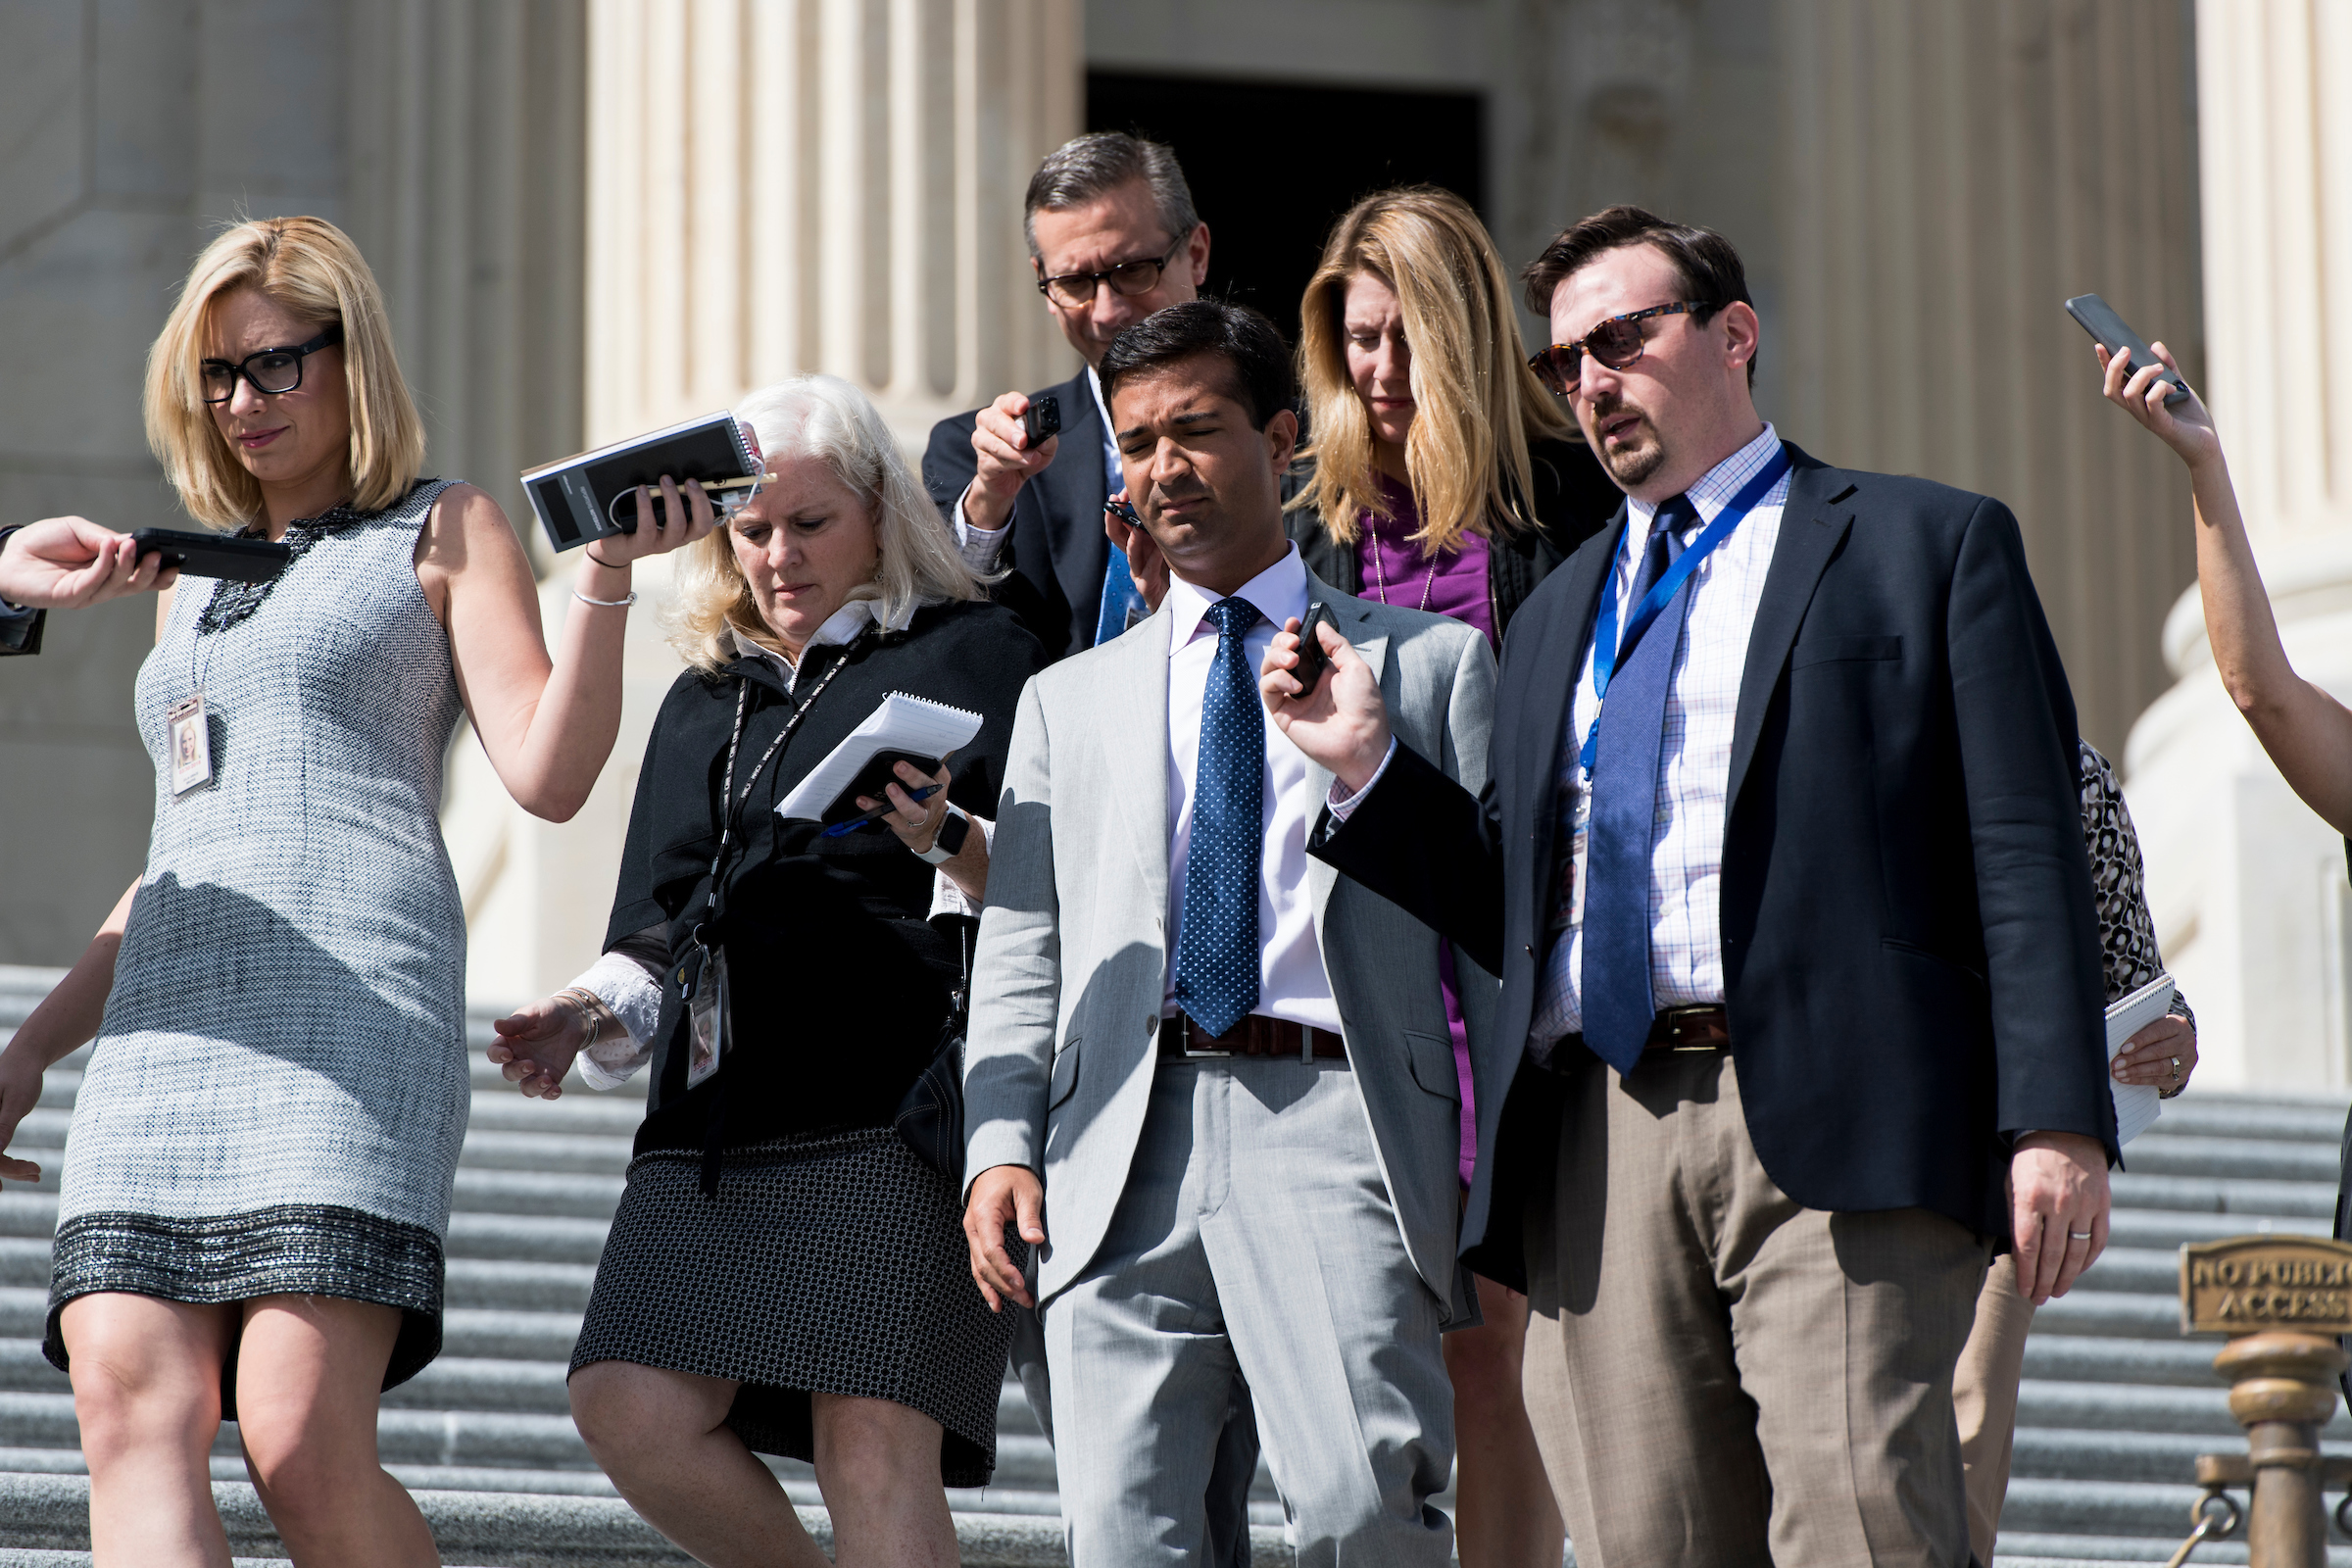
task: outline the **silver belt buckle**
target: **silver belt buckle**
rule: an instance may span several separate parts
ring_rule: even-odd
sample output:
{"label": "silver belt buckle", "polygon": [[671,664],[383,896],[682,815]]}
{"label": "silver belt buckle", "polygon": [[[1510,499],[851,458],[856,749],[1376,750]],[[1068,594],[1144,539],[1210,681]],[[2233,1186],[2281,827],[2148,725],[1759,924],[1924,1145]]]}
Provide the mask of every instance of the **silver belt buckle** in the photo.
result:
{"label": "silver belt buckle", "polygon": [[1189,1015],[1181,1012],[1175,1018],[1179,1031],[1179,1055],[1185,1059],[1200,1059],[1229,1058],[1237,1054],[1229,1049],[1195,1048],[1192,1043],[1194,1025]]}

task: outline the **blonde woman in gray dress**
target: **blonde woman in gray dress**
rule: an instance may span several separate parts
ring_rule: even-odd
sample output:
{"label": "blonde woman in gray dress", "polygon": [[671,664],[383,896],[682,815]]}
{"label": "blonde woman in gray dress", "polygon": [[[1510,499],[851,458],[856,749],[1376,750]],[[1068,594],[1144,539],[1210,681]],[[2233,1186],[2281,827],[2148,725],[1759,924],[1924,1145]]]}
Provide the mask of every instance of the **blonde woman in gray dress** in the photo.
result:
{"label": "blonde woman in gray dress", "polygon": [[[239,223],[204,250],[151,353],[145,393],[148,437],[188,513],[206,526],[288,543],[295,559],[270,584],[181,579],[159,605],[159,639],[136,683],[137,721],[160,774],[149,862],[70,973],[0,1053],[0,1150],[39,1095],[42,1070],[95,1036],[63,1176],[45,1351],[71,1374],[91,1482],[91,1538],[98,1565],[229,1565],[229,1548],[210,1493],[208,1451],[223,1418],[237,1421],[249,1475],[296,1561],[414,1568],[439,1561],[417,1506],[380,1467],[375,1443],[379,1392],[418,1371],[440,1348],[443,1234],[469,1102],[463,1040],[464,918],[437,821],[442,757],[462,711],[517,803],[557,821],[580,808],[615,738],[630,562],[709,533],[710,504],[663,487],[672,524],[592,544],[551,662],[529,562],[499,506],[473,487],[420,478],[424,441],[368,267],[341,231],[315,218]],[[0,1178],[37,1179],[26,1161],[0,1158]]]}

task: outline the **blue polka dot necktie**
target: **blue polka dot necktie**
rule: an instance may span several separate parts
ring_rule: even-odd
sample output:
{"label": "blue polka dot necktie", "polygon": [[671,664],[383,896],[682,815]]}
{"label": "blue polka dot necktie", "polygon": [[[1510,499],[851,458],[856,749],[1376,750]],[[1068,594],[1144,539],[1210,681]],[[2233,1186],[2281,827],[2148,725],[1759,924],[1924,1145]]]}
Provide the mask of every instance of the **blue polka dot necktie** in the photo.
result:
{"label": "blue polka dot necktie", "polygon": [[1244,645],[1245,635],[1260,617],[1253,605],[1229,597],[1210,607],[1205,616],[1218,627],[1219,641],[1204,691],[1176,968],[1176,999],[1183,1009],[1208,1036],[1221,1037],[1232,1031],[1258,1004],[1260,982],[1258,893],[1263,846],[1262,809],[1266,757],[1263,710]]}
{"label": "blue polka dot necktie", "polygon": [[[1588,1048],[1622,1073],[1631,1072],[1641,1057],[1656,1011],[1651,977],[1649,890],[1663,724],[1675,656],[1694,584],[1688,578],[1635,645],[1618,649],[1618,664],[1602,706],[1592,779],[1581,976],[1583,1032]],[[1682,532],[1699,520],[1689,499],[1679,496],[1661,506],[1623,608],[1626,617],[1682,552]]]}

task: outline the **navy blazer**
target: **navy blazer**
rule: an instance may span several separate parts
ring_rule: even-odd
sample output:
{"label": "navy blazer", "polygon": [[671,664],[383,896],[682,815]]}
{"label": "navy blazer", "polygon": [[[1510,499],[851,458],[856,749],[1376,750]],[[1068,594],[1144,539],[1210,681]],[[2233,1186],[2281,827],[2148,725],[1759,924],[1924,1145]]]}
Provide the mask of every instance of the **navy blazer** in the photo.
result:
{"label": "navy blazer", "polygon": [[[1071,380],[1030,396],[1057,398],[1062,426],[1054,460],[1022,487],[1015,500],[1008,538],[997,565],[1009,573],[993,587],[993,597],[1014,612],[1054,661],[1093,646],[1109,556],[1102,514],[1108,493],[1102,460],[1102,421],[1084,368]],[[971,444],[978,410],[942,419],[933,428],[921,467],[926,489],[953,530],[957,503],[976,473],[977,460]]]}
{"label": "navy blazer", "polygon": [[[2004,1181],[2013,1137],[2032,1129],[2082,1133],[2117,1151],[2104,1047],[2102,969],[2077,786],[2077,728],[2070,689],[2029,574],[2016,519],[2000,502],[1914,478],[1837,469],[1794,449],[1790,492],[1746,656],[1734,731],[1720,898],[1720,928],[1732,1045],[1750,1138],[1767,1174],[1800,1205],[1837,1212],[1925,1206],[1996,1240],[2009,1233]],[[1403,748],[1344,827],[1324,813],[1309,850],[1436,927],[1503,980],[1499,1012],[1479,1070],[1479,1163],[1463,1223],[1464,1256],[1482,1274],[1522,1286],[1520,1200],[1553,1175],[1561,1083],[1522,1054],[1545,957],[1557,863],[1557,766],[1564,725],[1625,509],[1528,600],[1504,643],[1487,793],[1481,801]]]}

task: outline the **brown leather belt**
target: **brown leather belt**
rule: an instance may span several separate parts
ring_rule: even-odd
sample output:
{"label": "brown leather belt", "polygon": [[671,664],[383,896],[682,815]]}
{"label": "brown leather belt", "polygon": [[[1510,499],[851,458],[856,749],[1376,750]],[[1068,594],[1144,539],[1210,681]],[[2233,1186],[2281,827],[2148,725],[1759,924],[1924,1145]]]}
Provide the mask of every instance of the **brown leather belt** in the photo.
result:
{"label": "brown leather belt", "polygon": [[1646,1052],[1701,1052],[1727,1050],[1731,1043],[1726,1006],[1720,1004],[1680,1006],[1666,1009],[1656,1013],[1644,1046]]}
{"label": "brown leather belt", "polygon": [[1346,1060],[1345,1045],[1338,1034],[1257,1014],[1249,1015],[1224,1037],[1210,1037],[1186,1014],[1163,1020],[1159,1034],[1161,1057],[1174,1060],[1232,1057],[1236,1055]]}

